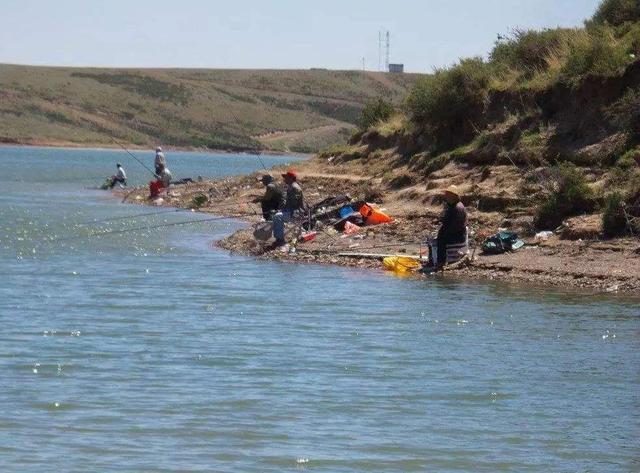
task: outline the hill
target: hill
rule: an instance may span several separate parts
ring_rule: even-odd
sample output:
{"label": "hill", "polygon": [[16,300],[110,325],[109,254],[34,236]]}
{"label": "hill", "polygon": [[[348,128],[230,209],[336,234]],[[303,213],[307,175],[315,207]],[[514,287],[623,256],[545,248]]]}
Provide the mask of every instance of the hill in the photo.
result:
{"label": "hill", "polygon": [[194,69],[115,69],[73,68],[0,65],[0,143],[101,145],[113,144],[109,136],[128,143],[143,146],[153,146],[159,143],[170,146],[239,150],[262,149],[311,152],[345,139],[352,134],[363,106],[374,98],[383,97],[397,104],[420,76],[411,74],[395,75],[373,72],[314,70],[216,70]]}
{"label": "hill", "polygon": [[514,31],[510,37],[499,40],[487,58],[463,58],[459,63],[418,80],[400,107],[379,106],[368,109],[367,125],[352,137],[348,144],[326,150],[320,157],[328,159],[335,175],[363,170],[382,181],[384,191],[392,191],[397,198],[425,206],[436,204],[444,186],[457,185],[462,189],[464,202],[474,210],[476,218],[486,223],[490,217],[493,229],[508,227],[525,234],[562,227],[562,235],[568,238],[594,238],[640,233],[640,32],[640,4],[635,0],[604,0],[592,18],[581,28]]}

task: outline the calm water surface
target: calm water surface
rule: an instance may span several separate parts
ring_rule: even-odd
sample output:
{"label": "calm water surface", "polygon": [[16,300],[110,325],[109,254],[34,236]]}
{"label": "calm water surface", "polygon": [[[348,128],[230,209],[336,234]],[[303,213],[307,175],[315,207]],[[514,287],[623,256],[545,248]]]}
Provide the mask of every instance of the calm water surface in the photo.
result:
{"label": "calm water surface", "polygon": [[[259,262],[213,249],[210,242],[235,229],[238,222],[223,221],[98,237],[86,236],[97,229],[114,230],[198,218],[182,213],[117,220],[98,226],[82,225],[92,220],[139,214],[150,209],[125,205],[104,192],[92,190],[122,160],[132,182],[146,182],[147,172],[121,152],[104,151],[0,148],[0,324],[0,471],[120,471],[143,472],[194,471],[274,472],[285,471],[366,472],[400,471],[636,471],[640,470],[640,315],[638,300],[438,280],[407,280],[359,270]],[[256,157],[168,153],[169,166],[176,177],[234,174],[260,169]],[[288,158],[262,157],[268,165],[285,162]],[[151,165],[152,153],[138,153]]]}

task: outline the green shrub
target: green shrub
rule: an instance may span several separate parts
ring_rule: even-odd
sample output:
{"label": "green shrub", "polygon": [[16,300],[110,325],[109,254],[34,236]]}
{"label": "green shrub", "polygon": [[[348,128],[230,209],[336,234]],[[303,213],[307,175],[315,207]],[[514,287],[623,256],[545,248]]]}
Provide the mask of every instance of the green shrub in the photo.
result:
{"label": "green shrub", "polygon": [[203,194],[196,194],[192,199],[190,207],[193,208],[199,208],[206,204],[209,200],[207,196]]}
{"label": "green shrub", "polygon": [[329,147],[322,150],[318,153],[318,158],[325,159],[339,155],[350,154],[354,153],[357,148],[358,147],[346,144],[334,144]]}
{"label": "green shrub", "polygon": [[606,116],[613,125],[629,132],[638,140],[637,136],[640,136],[640,90],[629,88],[627,92],[606,111]]}
{"label": "green shrub", "polygon": [[551,178],[553,189],[538,205],[535,216],[535,224],[538,228],[553,229],[560,225],[566,217],[592,211],[595,206],[593,193],[586,181],[583,172],[574,165],[565,163],[553,168]]}
{"label": "green shrub", "polygon": [[626,172],[627,171],[635,169],[638,165],[636,160],[639,155],[640,157],[640,150],[629,150],[620,157],[616,162],[616,167]]}
{"label": "green shrub", "polygon": [[605,23],[613,26],[617,26],[627,22],[635,22],[640,21],[640,3],[636,0],[603,0],[600,4],[596,12],[592,18],[592,23],[601,24]]}
{"label": "green shrub", "polygon": [[394,108],[392,104],[379,97],[377,100],[367,103],[361,113],[358,123],[362,130],[366,130],[373,126],[379,124],[377,123],[388,121],[394,112]]}
{"label": "green shrub", "polygon": [[497,43],[490,54],[490,62],[499,70],[503,72],[510,70],[515,70],[521,73],[525,78],[529,78],[537,72],[548,68],[547,58],[561,46],[566,32],[571,30],[559,29],[546,29],[541,31],[529,30],[516,30],[505,40]]}
{"label": "green shrub", "polygon": [[488,101],[488,92],[491,73],[489,66],[480,58],[462,59],[459,64],[449,69],[441,69],[417,82],[407,99],[406,104],[411,120],[421,127],[428,133],[435,143],[436,147],[443,148],[467,141],[476,134],[476,130],[482,127]]}
{"label": "green shrub", "polygon": [[564,64],[561,68],[561,75],[565,80],[574,82],[589,74],[600,75],[613,75],[619,73],[630,61],[628,53],[615,38],[611,29],[604,27],[598,27],[588,32],[584,31],[580,34],[576,34],[568,44],[569,51]]}
{"label": "green shrub", "polygon": [[602,218],[602,222],[603,232],[605,237],[613,237],[623,235],[627,229],[627,220],[623,209],[624,203],[624,199],[622,194],[618,192],[615,192],[606,196],[605,201]]}
{"label": "green shrub", "polygon": [[438,171],[446,166],[452,159],[452,155],[448,153],[444,153],[440,155],[432,158],[427,161],[422,171],[427,175],[428,175],[434,172]]}

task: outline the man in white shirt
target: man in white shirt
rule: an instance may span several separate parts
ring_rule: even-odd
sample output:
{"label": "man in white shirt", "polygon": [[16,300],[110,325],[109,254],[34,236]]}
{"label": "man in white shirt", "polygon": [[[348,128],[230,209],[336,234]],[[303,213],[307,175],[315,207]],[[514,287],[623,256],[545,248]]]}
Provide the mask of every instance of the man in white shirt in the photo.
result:
{"label": "man in white shirt", "polygon": [[158,180],[162,182],[164,188],[168,188],[171,182],[172,176],[171,171],[170,173],[169,169],[165,167],[167,166],[161,165],[159,169],[159,173],[157,173],[158,177]]}
{"label": "man in white shirt", "polygon": [[159,145],[156,149],[156,153],[154,162],[156,175],[160,176],[161,171],[162,173],[162,168],[166,168],[166,160],[164,155],[160,146]]}
{"label": "man in white shirt", "polygon": [[110,188],[113,188],[116,184],[120,184],[120,186],[126,186],[126,180],[127,180],[125,171],[120,163],[117,163],[117,171],[115,175],[111,178]]}

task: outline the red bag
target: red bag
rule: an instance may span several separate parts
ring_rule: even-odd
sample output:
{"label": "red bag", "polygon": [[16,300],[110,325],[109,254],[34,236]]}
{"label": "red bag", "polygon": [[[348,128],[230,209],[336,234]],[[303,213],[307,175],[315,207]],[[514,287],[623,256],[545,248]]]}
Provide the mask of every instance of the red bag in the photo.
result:
{"label": "red bag", "polygon": [[155,198],[159,197],[160,194],[164,188],[164,185],[162,181],[157,180],[155,181],[149,181],[150,198],[154,199]]}

